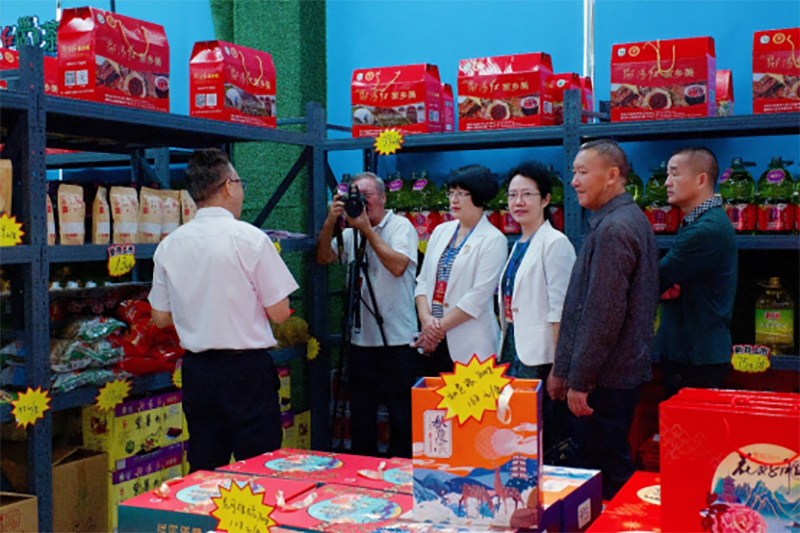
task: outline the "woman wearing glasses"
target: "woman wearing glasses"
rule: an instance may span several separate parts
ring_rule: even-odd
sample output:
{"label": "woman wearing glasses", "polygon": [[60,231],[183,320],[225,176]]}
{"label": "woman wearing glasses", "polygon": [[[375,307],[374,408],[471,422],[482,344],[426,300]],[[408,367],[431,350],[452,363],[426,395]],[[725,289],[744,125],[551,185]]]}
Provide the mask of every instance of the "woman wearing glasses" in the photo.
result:
{"label": "woman wearing glasses", "polygon": [[498,183],[488,169],[480,165],[471,165],[457,169],[449,183],[450,210],[455,220],[437,226],[430,239],[415,290],[415,299],[422,332],[416,344],[424,353],[419,370],[421,375],[437,375],[442,372],[452,372],[454,362],[467,363],[475,353],[482,362],[495,354],[500,333],[493,307],[492,299],[501,271],[506,260],[508,246],[506,237],[488,221],[484,214],[484,205],[497,195]]}
{"label": "woman wearing glasses", "polygon": [[[497,291],[502,335],[499,352],[501,361],[510,364],[507,375],[527,379],[540,379],[545,382],[552,367],[564,300],[572,268],[576,256],[573,246],[565,235],[551,226],[547,210],[552,186],[547,168],[539,162],[524,162],[509,173],[508,208],[511,215],[520,225],[522,232],[520,239],[514,246],[502,273]],[[549,437],[557,437],[553,409],[545,392],[544,397],[544,428],[554,428],[544,433],[546,450],[552,442]]]}

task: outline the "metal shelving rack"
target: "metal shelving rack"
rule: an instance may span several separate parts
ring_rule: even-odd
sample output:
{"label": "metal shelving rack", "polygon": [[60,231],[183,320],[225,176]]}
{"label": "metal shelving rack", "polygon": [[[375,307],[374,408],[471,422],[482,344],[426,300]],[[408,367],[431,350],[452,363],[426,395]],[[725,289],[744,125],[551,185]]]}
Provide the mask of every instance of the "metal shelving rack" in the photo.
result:
{"label": "metal shelving rack", "polygon": [[[304,133],[261,128],[44,95],[41,49],[21,47],[17,89],[0,92],[0,139],[4,142],[3,157],[13,160],[14,184],[13,210],[25,233],[22,246],[0,249],[0,262],[12,279],[11,302],[18,337],[30,351],[26,363],[27,386],[50,389],[48,285],[50,263],[105,261],[108,247],[100,245],[68,246],[48,246],[46,223],[46,167],[69,167],[131,165],[133,181],[139,176],[168,177],[170,149],[191,149],[245,142],[267,142],[304,147],[303,154],[262,214],[263,220],[302,167],[308,165],[311,218],[307,232],[311,235],[320,228],[325,215],[326,196],[323,181],[313,177],[325,175],[321,147],[325,132],[324,112],[318,104],[308,104]],[[98,393],[98,387],[85,387],[53,396],[50,411],[27,431],[29,492],[37,496],[39,503],[39,526],[43,532],[52,529],[52,411],[93,403]],[[326,297],[324,269],[310,260],[307,275],[315,284],[306,294],[312,330],[324,322],[322,298]],[[142,393],[172,386],[169,373],[134,379],[132,394]],[[328,384],[327,357],[319,357],[308,366],[313,381]],[[314,238],[281,241],[285,252],[313,250]],[[303,356],[305,349],[290,348],[273,352],[276,363]],[[136,244],[137,259],[151,259],[157,245]],[[327,412],[327,398],[314,395],[311,408],[315,414]],[[91,153],[45,155],[45,147],[85,151]],[[0,406],[0,422],[11,421],[11,406]],[[327,424],[312,431],[322,443]],[[154,160],[156,169],[151,169],[148,160]]]}

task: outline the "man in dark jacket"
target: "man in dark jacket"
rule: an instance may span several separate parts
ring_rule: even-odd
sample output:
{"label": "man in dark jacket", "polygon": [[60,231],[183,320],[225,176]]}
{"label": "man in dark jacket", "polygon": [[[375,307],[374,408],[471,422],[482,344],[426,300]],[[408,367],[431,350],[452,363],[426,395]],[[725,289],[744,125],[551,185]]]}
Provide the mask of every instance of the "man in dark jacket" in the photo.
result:
{"label": "man in dark jacket", "polygon": [[676,153],[669,161],[666,185],[670,204],[683,210],[686,216],[671,248],[659,264],[660,288],[662,295],[662,316],[656,337],[654,353],[660,358],[667,393],[670,397],[683,387],[720,388],[730,367],[731,353],[731,323],[737,280],[737,248],[734,231],[722,207],[721,199],[713,194],[719,168],[714,154],[706,148],[686,148]]}
{"label": "man in dark jacket", "polygon": [[581,206],[593,212],[589,220],[589,229],[573,268],[564,304],[554,366],[547,384],[548,392],[553,400],[566,398],[572,413],[572,437],[579,448],[573,466],[601,469],[604,499],[611,499],[634,472],[627,439],[639,395],[640,384],[651,379],[651,351],[655,313],[658,297],[658,251],[653,232],[645,216],[624,188],[629,165],[625,153],[614,141],[599,140],[584,144],[574,160],[572,185],[575,189]]}

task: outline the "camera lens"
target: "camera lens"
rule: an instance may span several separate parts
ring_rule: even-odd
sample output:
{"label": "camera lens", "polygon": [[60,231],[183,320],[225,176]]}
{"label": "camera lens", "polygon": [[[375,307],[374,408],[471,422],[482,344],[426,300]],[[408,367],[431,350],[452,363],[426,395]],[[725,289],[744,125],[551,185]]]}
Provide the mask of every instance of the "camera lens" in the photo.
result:
{"label": "camera lens", "polygon": [[348,193],[344,201],[344,209],[347,215],[351,218],[358,218],[362,213],[364,208],[365,200],[364,196],[360,193],[356,187],[352,187]]}

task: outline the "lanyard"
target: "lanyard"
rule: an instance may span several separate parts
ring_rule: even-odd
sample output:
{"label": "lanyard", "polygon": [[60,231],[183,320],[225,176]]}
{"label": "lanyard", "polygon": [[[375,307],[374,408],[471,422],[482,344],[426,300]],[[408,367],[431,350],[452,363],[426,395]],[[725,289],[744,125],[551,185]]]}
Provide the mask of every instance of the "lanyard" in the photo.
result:
{"label": "lanyard", "polygon": [[453,248],[457,238],[460,227],[460,223],[459,223],[453,236],[449,244],[447,249],[447,253],[445,259],[445,270],[450,263],[453,255],[457,255],[460,251],[471,235],[477,226],[477,225],[472,228],[466,237],[462,242],[457,248]]}

